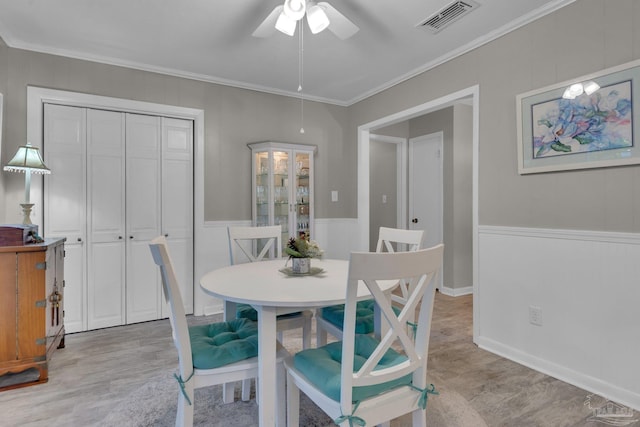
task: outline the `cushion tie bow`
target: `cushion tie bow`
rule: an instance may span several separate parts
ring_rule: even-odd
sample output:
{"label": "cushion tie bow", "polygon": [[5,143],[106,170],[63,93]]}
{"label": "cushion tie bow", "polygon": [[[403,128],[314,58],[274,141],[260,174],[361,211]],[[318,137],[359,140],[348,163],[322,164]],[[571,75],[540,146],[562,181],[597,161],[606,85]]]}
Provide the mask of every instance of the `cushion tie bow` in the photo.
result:
{"label": "cushion tie bow", "polygon": [[417,323],[407,321],[406,323],[411,329],[412,330],[414,339],[417,337],[417,327],[418,327]]}
{"label": "cushion tie bow", "polygon": [[191,407],[192,403],[185,389],[185,384],[193,377],[194,373],[193,371],[187,380],[183,380],[181,376],[177,375],[174,372],[173,376],[177,381],[180,387],[181,392]]}
{"label": "cushion tie bow", "polygon": [[339,425],[345,421],[349,421],[349,425],[350,427],[357,426],[365,426],[366,422],[361,418],[353,415],[342,415],[334,420],[335,425]]}
{"label": "cushion tie bow", "polygon": [[337,426],[344,422],[348,421],[350,427],[359,426],[364,427],[366,424],[365,420],[357,416],[353,415],[358,407],[360,402],[357,402],[354,407],[351,415],[342,415],[333,421]]}
{"label": "cushion tie bow", "polygon": [[435,386],[432,384],[424,389],[421,389],[410,384],[409,387],[421,393],[420,398],[418,403],[419,407],[423,410],[426,410],[427,405],[428,397],[429,394],[438,395],[440,393],[435,390]]}

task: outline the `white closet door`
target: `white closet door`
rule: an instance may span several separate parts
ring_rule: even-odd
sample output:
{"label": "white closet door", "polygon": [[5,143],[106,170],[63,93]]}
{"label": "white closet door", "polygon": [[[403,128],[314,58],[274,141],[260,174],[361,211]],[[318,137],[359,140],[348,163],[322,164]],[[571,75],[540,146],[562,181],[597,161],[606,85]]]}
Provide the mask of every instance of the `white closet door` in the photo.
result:
{"label": "white closet door", "polygon": [[[162,231],[168,240],[180,287],[186,313],[193,313],[193,204],[193,171],[192,164],[193,130],[192,121],[182,119],[162,118]],[[162,307],[162,317],[169,317],[168,307],[163,300]]]}
{"label": "white closet door", "polygon": [[160,117],[132,114],[126,114],[126,228],[127,248],[126,275],[126,322],[132,323],[156,319],[160,318],[160,296],[159,274],[150,254],[148,245],[152,239],[161,233],[161,165],[160,161],[161,147]]}
{"label": "white closet door", "polygon": [[125,211],[124,182],[125,152],[124,113],[89,109],[87,113],[87,153],[88,251],[88,328],[94,329],[125,324],[124,300],[125,284],[125,245],[124,240]]}
{"label": "white closet door", "polygon": [[44,154],[46,163],[55,171],[45,182],[44,225],[43,231],[47,237],[66,237],[65,252],[65,328],[68,333],[156,319],[168,316],[162,294],[159,273],[149,253],[148,244],[156,235],[165,234],[169,240],[187,313],[193,313],[193,123],[189,120],[163,118],[147,115],[46,104],[44,112]]}
{"label": "white closet door", "polygon": [[84,246],[86,241],[86,182],[85,178],[86,170],[85,156],[86,143],[85,120],[86,112],[84,108],[44,104],[44,131],[43,152],[45,162],[53,172],[44,183],[44,229],[39,231],[48,238],[59,237],[66,237],[65,248],[65,284],[64,319],[66,332],[77,332],[87,329],[86,293],[86,262]]}

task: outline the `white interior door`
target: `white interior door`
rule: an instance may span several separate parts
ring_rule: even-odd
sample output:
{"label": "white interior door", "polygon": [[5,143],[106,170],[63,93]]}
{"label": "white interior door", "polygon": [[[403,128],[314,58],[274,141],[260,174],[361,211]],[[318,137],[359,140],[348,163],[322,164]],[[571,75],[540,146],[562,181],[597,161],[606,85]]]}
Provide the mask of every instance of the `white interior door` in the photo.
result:
{"label": "white interior door", "polygon": [[[185,308],[187,314],[193,313],[193,291],[194,287],[193,274],[193,169],[192,161],[193,139],[193,124],[190,120],[162,118],[162,232],[168,240]],[[169,317],[168,305],[162,298],[162,317]],[[160,290],[160,280],[157,274],[156,279]]]}
{"label": "white interior door", "polygon": [[65,237],[65,263],[64,320],[66,332],[76,332],[87,329],[86,297],[87,293],[85,245],[86,239],[86,183],[85,176],[86,172],[85,153],[86,147],[85,116],[87,111],[83,108],[44,104],[43,151],[45,163],[54,171],[45,182],[44,191],[44,228],[41,233],[48,238]]}
{"label": "white interior door", "polygon": [[[409,140],[409,229],[424,229],[424,247],[431,247],[443,242],[443,135],[441,131],[433,134],[418,137]],[[439,275],[440,286],[442,283],[442,275]]]}
{"label": "white interior door", "polygon": [[87,246],[88,298],[88,329],[95,329],[125,324],[124,300],[125,288],[125,194],[124,182],[125,126],[123,113],[110,111],[89,109],[87,113],[87,170],[88,242]]}
{"label": "white interior door", "polygon": [[126,275],[126,323],[132,323],[156,319],[160,318],[160,287],[157,274],[157,268],[149,254],[148,243],[161,233],[161,183],[160,144],[161,138],[160,117],[126,113],[126,236],[127,244]]}

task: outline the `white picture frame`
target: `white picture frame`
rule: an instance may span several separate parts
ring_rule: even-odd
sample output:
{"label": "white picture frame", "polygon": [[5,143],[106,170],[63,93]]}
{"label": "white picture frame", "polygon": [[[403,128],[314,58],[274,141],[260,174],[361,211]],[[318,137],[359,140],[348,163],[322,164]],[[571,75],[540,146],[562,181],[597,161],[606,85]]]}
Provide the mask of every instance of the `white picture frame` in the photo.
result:
{"label": "white picture frame", "polygon": [[[519,175],[525,174],[640,164],[640,139],[637,135],[640,129],[640,59],[625,64],[518,95],[516,99],[518,166]],[[571,85],[583,87],[594,82],[600,87],[595,92],[582,94],[572,99],[562,97]]]}

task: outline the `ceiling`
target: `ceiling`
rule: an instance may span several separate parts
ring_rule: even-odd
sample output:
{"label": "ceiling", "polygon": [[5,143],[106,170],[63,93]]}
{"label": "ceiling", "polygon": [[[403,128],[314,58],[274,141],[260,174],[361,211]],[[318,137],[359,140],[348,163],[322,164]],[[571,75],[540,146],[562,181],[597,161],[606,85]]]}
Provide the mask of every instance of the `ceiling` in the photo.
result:
{"label": "ceiling", "polygon": [[[281,0],[0,0],[0,36],[10,47],[49,53],[291,96],[298,96],[299,62],[299,36],[290,37],[279,32],[268,38],[253,38],[252,33]],[[480,6],[436,33],[415,26],[454,1],[450,0],[328,0],[331,4],[361,29],[348,40],[341,40],[328,30],[312,36],[306,24],[303,39],[302,84],[305,98],[341,105],[350,105],[428,69],[568,4],[576,0],[475,0]]]}

